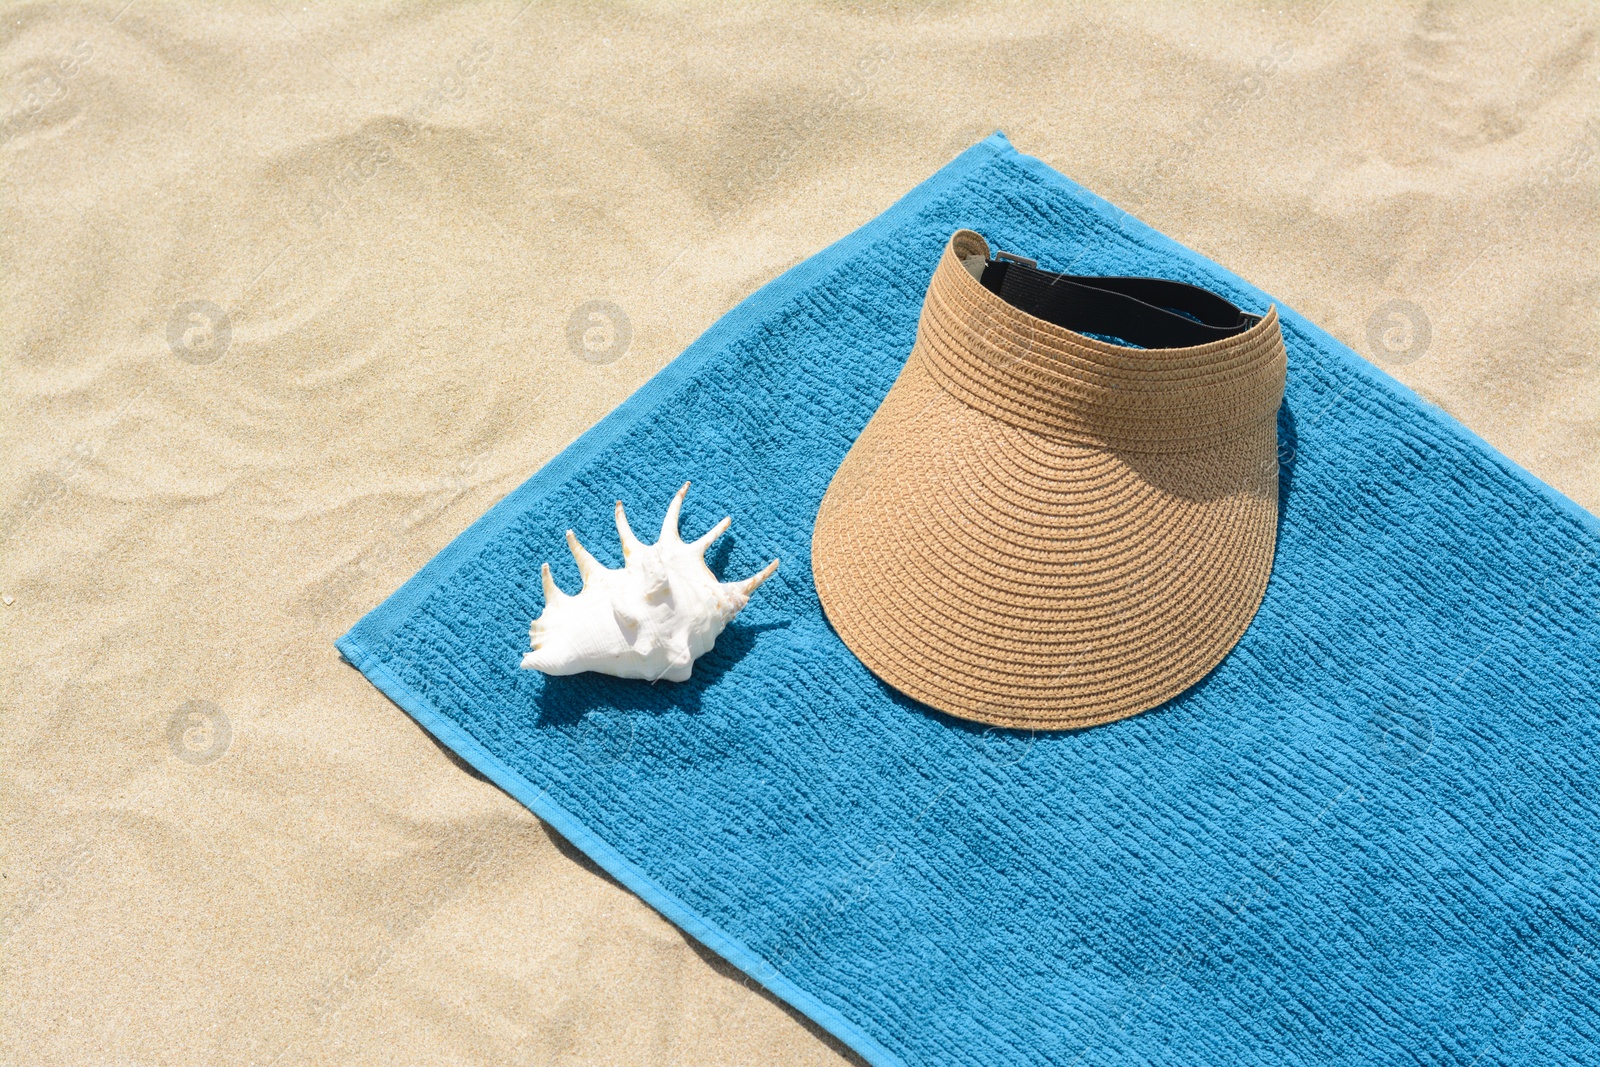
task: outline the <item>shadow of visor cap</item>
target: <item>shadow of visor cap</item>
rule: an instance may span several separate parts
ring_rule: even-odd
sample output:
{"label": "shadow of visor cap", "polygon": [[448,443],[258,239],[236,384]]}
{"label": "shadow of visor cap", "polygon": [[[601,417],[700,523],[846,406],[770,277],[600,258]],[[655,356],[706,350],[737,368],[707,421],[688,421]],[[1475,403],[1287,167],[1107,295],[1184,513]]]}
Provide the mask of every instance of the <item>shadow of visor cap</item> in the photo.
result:
{"label": "shadow of visor cap", "polygon": [[840,466],[821,503],[812,543],[813,575],[827,617],[847,646],[883,682],[935,709],[976,722],[1015,728],[1069,729],[1108,722],[1158,706],[1199,680],[1223,659],[1247,629],[1263,598],[1273,560],[1278,509],[1277,413],[1284,392],[1286,357],[1275,306],[1242,333],[1193,347],[1143,349],[1107,343],[1026,313],[980,284],[990,247],[978,233],[962,228],[946,244],[925,296],[915,342],[902,372]]}

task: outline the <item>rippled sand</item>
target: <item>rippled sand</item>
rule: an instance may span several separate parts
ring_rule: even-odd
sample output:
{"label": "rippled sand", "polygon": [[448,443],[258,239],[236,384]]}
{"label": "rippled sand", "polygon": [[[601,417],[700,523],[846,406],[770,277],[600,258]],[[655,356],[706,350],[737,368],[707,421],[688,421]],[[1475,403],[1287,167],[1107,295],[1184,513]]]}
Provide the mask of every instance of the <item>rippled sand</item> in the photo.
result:
{"label": "rippled sand", "polygon": [[1,28],[4,464],[0,464],[4,893],[0,930],[0,1051],[15,1064],[822,1063],[844,1052],[603,877],[518,805],[463,768],[335,654],[332,639],[758,285],[874,216],[960,150],[993,130],[1323,324],[1591,512],[1600,508],[1600,69],[1595,8],[1506,4],[1462,7],[1107,5],[1078,9],[960,3],[616,9],[572,4],[184,6],[14,4]]}

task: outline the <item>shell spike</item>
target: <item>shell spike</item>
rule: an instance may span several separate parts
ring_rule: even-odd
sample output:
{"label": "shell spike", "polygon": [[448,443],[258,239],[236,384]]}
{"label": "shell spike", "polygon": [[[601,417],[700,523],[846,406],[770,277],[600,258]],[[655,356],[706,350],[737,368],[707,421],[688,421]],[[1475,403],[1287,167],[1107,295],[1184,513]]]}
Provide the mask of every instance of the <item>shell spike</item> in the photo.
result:
{"label": "shell spike", "polygon": [[583,588],[587,588],[591,578],[606,569],[581,545],[573,531],[569,529],[566,534],[567,542],[583,581]]}
{"label": "shell spike", "polygon": [[631,557],[635,550],[645,547],[634,534],[626,517],[623,504],[619,499],[615,505],[615,519],[625,561]]}
{"label": "shell spike", "polygon": [[694,542],[691,547],[702,556],[709,548],[731,525],[731,516],[724,518]]}
{"label": "shell spike", "polygon": [[775,559],[759,572],[741,581],[730,583],[742,594],[747,598],[769,578],[779,567],[779,560]]}
{"label": "shell spike", "polygon": [[627,679],[682,681],[690,679],[693,661],[711,651],[717,639],[779,565],[777,559],[745,580],[722,582],[706,561],[706,549],[729,528],[731,520],[726,518],[691,543],[679,531],[689,482],[680,485],[666,509],[661,538],[652,545],[639,541],[619,500],[615,506],[615,522],[626,563],[616,568],[603,565],[580,542],[574,530],[566,530],[566,541],[583,581],[581,590],[569,592],[556,585],[552,563],[541,562],[538,577],[544,593],[544,611],[528,625],[530,649],[520,660],[522,667],[553,676],[592,671]]}
{"label": "shell spike", "polygon": [[690,482],[686,481],[671,499],[664,518],[658,543],[668,543],[681,542],[679,527],[682,503],[690,486]]}
{"label": "shell spike", "polygon": [[546,605],[568,598],[566,594],[555,584],[549,563],[541,564],[541,574],[543,593]]}

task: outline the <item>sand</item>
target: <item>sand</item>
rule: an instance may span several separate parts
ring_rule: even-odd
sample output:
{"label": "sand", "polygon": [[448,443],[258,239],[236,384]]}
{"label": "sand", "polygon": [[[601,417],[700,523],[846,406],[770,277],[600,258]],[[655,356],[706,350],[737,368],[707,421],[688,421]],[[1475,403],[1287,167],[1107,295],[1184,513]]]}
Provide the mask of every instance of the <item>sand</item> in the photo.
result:
{"label": "sand", "polygon": [[848,1054],[610,882],[521,807],[458,763],[336,655],[332,640],[755,287],[873,217],[953,155],[992,130],[1306,313],[1591,512],[1600,509],[1600,67],[1594,6],[1223,6],[1199,0],[1134,8],[950,3],[608,7],[558,3],[173,6],[14,4],[3,15],[3,385],[0,596],[4,635],[0,1050],[11,1064],[830,1063]]}

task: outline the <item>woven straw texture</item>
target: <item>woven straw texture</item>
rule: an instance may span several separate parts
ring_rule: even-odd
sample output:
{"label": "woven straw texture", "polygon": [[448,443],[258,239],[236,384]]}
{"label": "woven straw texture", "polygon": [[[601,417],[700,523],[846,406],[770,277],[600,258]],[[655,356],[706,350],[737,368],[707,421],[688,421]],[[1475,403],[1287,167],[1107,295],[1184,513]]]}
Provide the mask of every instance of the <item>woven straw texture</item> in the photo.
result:
{"label": "woven straw texture", "polygon": [[813,577],[828,618],[845,643],[882,680],[944,712],[997,726],[1045,728],[1083,727],[1145,711],[1178,694],[1213,668],[1245,632],[1268,586],[1278,514],[1277,414],[1285,380],[1286,357],[1275,310],[1237,337],[1193,348],[1144,351],[1098,341],[1034,318],[983,288],[961,261],[990,251],[978,233],[962,229],[947,243],[927,291],[914,347],[901,375],[841,465],[821,505],[813,538]]}

